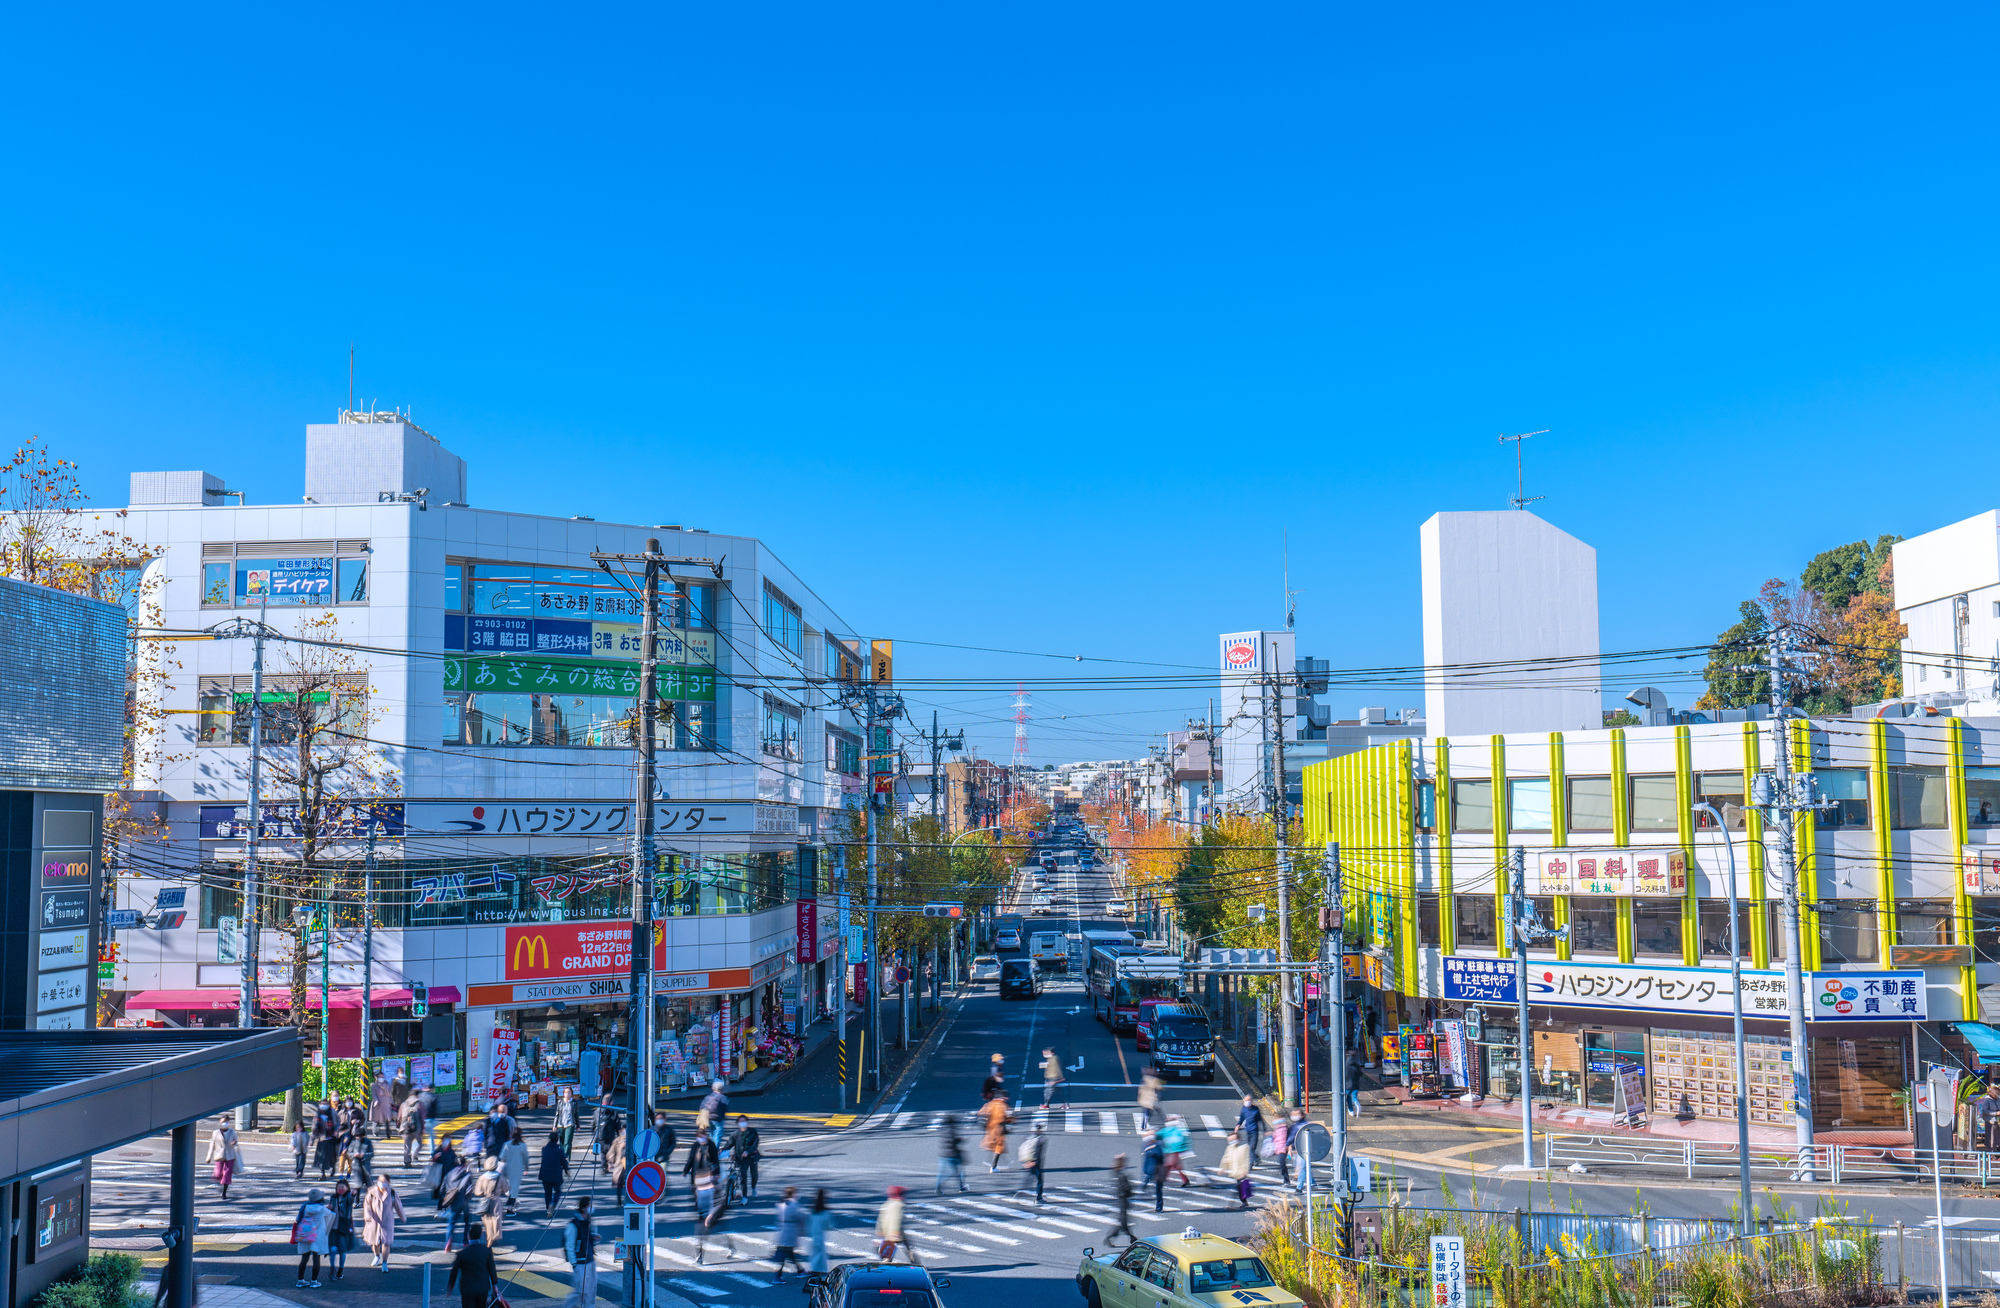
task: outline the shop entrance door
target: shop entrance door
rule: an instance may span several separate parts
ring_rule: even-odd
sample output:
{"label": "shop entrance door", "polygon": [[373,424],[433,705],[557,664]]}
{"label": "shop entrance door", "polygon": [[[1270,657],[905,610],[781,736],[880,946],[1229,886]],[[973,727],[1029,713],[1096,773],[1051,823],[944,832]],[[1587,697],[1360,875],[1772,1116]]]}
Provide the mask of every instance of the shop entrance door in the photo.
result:
{"label": "shop entrance door", "polygon": [[1606,1030],[1584,1032],[1584,1053],[1586,1068],[1586,1102],[1588,1107],[1609,1111],[1614,1107],[1617,1067],[1622,1062],[1645,1068],[1645,1034],[1641,1031]]}

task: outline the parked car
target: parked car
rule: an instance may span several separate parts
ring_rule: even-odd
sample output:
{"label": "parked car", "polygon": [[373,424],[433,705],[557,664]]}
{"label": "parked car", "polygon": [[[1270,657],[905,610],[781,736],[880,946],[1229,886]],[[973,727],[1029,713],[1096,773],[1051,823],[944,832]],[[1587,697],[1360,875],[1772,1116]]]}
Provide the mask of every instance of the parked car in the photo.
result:
{"label": "parked car", "polygon": [[1001,1000],[1021,998],[1032,999],[1037,998],[1041,992],[1039,969],[1034,960],[1027,958],[1012,958],[1001,961],[998,988]]}
{"label": "parked car", "polygon": [[970,979],[975,982],[998,981],[1000,976],[1001,963],[996,955],[979,955],[972,958]]}
{"label": "parked car", "polygon": [[827,1272],[808,1274],[804,1289],[809,1298],[809,1308],[939,1308],[941,1301],[936,1292],[950,1286],[949,1278],[932,1276],[925,1267],[868,1261],[840,1264]]}
{"label": "parked car", "polygon": [[1003,927],[997,930],[995,937],[995,949],[1001,951],[1018,951],[1021,947],[1021,938],[1018,929],[1011,927]]}
{"label": "parked car", "polygon": [[1278,1286],[1253,1249],[1220,1237],[1202,1234],[1190,1226],[1184,1234],[1155,1236],[1101,1256],[1086,1246],[1075,1281],[1089,1308],[1129,1308],[1161,1302],[1171,1305],[1248,1304],[1268,1308],[1300,1304],[1301,1300]]}

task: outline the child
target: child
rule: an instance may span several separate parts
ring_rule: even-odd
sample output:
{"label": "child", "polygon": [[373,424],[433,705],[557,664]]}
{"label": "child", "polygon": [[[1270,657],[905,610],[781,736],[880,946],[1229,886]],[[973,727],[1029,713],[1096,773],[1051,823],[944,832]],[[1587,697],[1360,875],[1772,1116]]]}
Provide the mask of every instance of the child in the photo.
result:
{"label": "child", "polygon": [[310,1134],[302,1121],[290,1136],[290,1146],[294,1155],[295,1169],[295,1179],[302,1179],[305,1170],[310,1140]]}

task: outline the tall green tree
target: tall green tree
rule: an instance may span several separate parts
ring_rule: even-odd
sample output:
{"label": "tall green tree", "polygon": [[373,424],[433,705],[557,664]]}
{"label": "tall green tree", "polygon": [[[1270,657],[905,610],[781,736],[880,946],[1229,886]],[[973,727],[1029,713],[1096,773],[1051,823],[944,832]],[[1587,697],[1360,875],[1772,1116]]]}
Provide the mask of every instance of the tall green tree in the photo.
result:
{"label": "tall green tree", "polygon": [[1763,607],[1757,601],[1745,600],[1739,606],[1739,620],[1718,635],[1704,674],[1709,689],[1697,705],[1706,708],[1738,708],[1769,701],[1770,675],[1747,666],[1763,662],[1767,655],[1762,645],[1771,627]]}

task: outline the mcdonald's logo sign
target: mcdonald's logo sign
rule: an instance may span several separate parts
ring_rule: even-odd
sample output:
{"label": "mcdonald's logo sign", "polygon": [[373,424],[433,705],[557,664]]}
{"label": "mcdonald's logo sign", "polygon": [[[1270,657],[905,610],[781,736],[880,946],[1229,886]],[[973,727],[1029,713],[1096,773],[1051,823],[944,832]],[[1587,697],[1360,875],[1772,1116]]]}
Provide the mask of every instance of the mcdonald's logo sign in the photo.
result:
{"label": "mcdonald's logo sign", "polygon": [[550,956],[546,936],[540,933],[523,935],[513,943],[508,975],[542,975],[543,972],[529,971],[538,965],[544,971],[550,966]]}
{"label": "mcdonald's logo sign", "polygon": [[558,978],[588,978],[626,975],[631,968],[631,923],[623,921],[573,922],[507,927],[504,939],[506,981]]}

